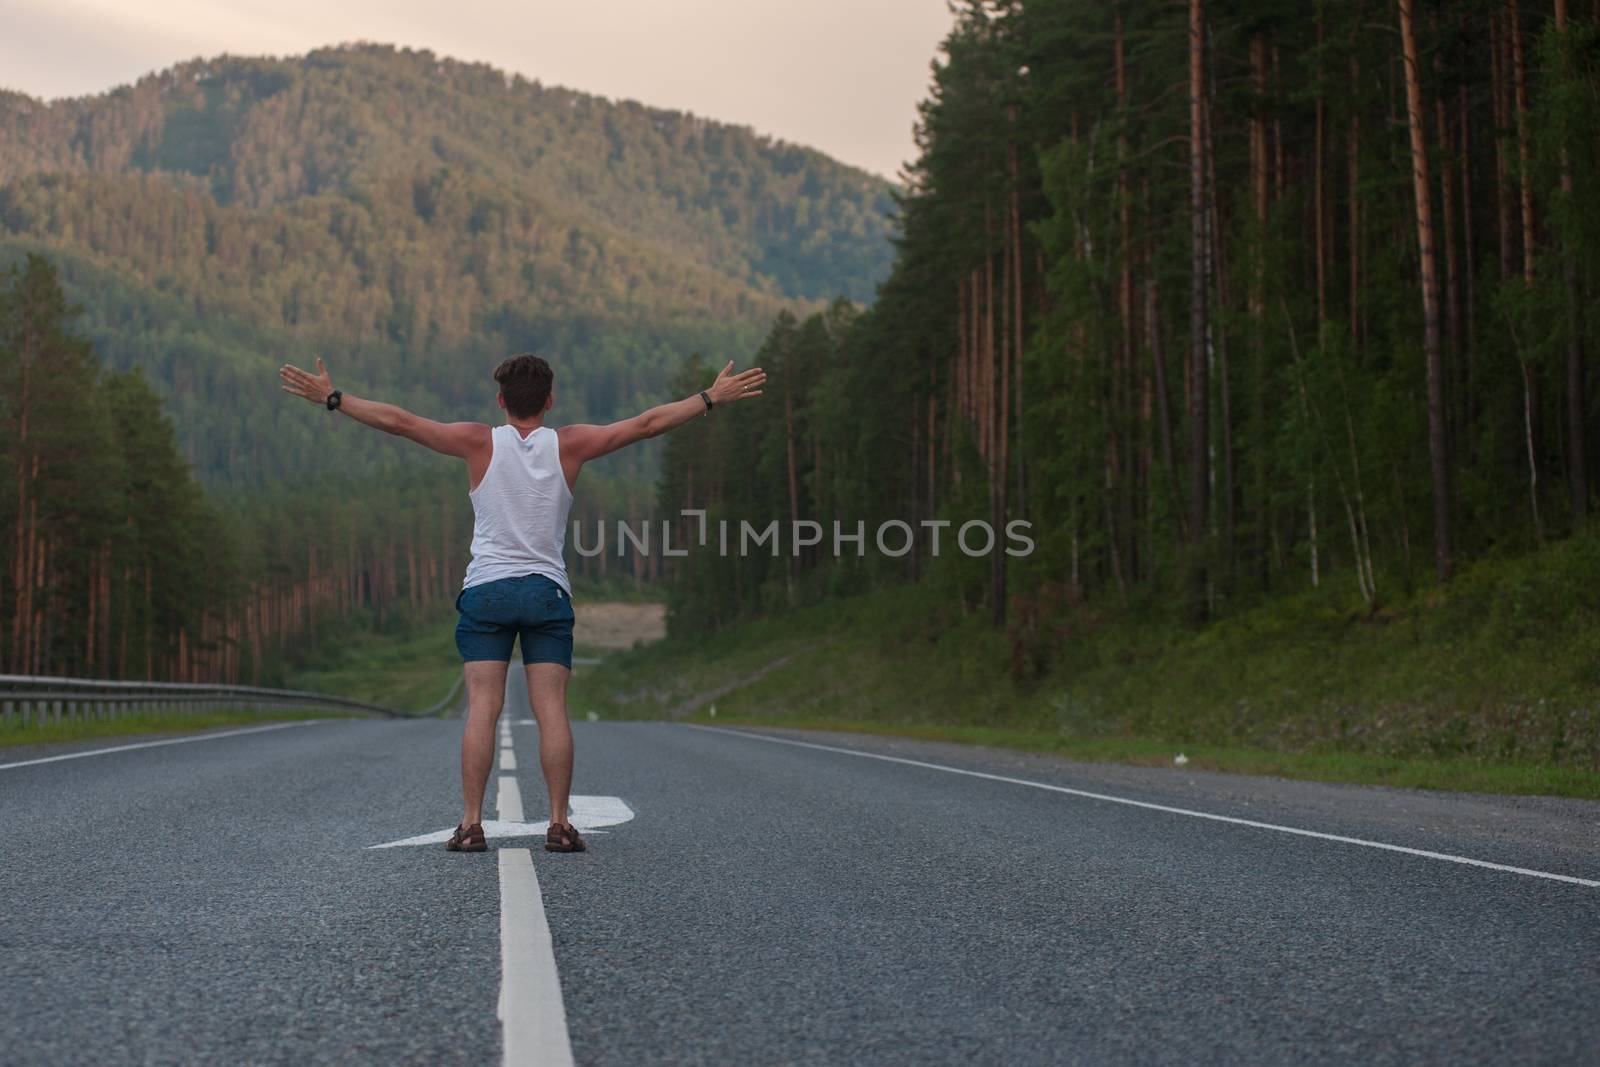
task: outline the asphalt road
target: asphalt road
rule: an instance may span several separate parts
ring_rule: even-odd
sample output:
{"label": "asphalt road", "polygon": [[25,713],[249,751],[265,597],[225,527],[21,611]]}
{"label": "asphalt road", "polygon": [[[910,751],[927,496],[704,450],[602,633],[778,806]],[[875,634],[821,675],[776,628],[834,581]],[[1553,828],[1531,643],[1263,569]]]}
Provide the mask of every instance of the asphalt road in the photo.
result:
{"label": "asphalt road", "polygon": [[[577,723],[577,794],[620,797],[634,817],[591,832],[588,854],[546,855],[535,837],[497,837],[488,855],[450,855],[437,844],[366,848],[449,827],[457,817],[456,722],[334,721],[0,769],[0,1062],[7,1064],[236,1063],[493,1063],[501,1058],[502,914],[508,907],[498,853],[531,847],[573,1056],[579,1064],[724,1063],[1596,1063],[1600,1046],[1600,887],[1371,846],[1379,843],[1600,883],[1600,803],[1447,796],[1155,769],[1100,767],[965,747],[829,735],[719,732],[672,724]],[[531,821],[543,814],[533,726],[511,726],[516,768],[495,775],[519,785]],[[0,764],[124,744],[112,741],[0,753]],[[769,740],[774,737],[919,762],[897,762]],[[1290,834],[1274,826],[1357,839],[1367,844]]]}

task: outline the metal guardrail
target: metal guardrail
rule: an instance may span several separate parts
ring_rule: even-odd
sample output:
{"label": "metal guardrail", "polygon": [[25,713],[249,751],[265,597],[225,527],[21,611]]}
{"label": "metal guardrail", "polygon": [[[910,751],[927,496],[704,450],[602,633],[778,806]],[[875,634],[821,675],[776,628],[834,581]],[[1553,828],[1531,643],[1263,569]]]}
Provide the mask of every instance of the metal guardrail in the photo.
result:
{"label": "metal guardrail", "polygon": [[464,673],[457,675],[455,683],[447,695],[428,709],[415,713],[409,717],[431,717],[443,715],[446,710],[457,701],[464,686],[465,677]]}
{"label": "metal guardrail", "polygon": [[112,719],[125,714],[261,709],[360,712],[394,718],[439,715],[458,698],[462,683],[460,678],[447,696],[429,709],[411,714],[382,706],[314,692],[256,687],[203,684],[131,682],[40,676],[0,675],[0,724],[8,726]]}

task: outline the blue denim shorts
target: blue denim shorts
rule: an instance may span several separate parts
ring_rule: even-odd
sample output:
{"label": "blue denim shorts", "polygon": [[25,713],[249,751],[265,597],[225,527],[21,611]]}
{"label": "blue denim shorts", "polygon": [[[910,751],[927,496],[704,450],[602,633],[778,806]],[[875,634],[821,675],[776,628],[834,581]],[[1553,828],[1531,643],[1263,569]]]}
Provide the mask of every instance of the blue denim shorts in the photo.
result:
{"label": "blue denim shorts", "polygon": [[455,634],[457,646],[463,661],[510,661],[514,643],[520,634],[523,663],[555,663],[571,668],[574,614],[570,596],[552,579],[536,574],[485,582],[462,590],[455,603],[460,616]]}

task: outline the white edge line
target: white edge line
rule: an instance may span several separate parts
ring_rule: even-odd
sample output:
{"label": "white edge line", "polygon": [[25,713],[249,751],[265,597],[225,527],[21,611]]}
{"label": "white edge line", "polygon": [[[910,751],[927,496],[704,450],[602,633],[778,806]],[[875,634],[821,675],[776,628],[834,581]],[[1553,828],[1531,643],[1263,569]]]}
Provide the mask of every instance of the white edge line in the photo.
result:
{"label": "white edge line", "polygon": [[1600,881],[1507,865],[1462,856],[1199,811],[1092,792],[1035,781],[953,767],[911,759],[718,727],[684,723],[691,728],[773,743],[784,744],[929,769],[1167,813],[1383,850],[1420,857],[1600,889]]}
{"label": "white edge line", "polygon": [[339,720],[321,719],[303,720],[168,739],[143,742],[2,764],[0,770],[9,769],[146,748],[210,740],[299,726],[323,724]]}
{"label": "white edge line", "polygon": [[503,1062],[508,1067],[570,1067],[573,1061],[559,977],[555,962],[551,935],[530,850],[525,848],[498,849],[498,865],[501,901],[501,984],[497,1013],[502,1024]]}

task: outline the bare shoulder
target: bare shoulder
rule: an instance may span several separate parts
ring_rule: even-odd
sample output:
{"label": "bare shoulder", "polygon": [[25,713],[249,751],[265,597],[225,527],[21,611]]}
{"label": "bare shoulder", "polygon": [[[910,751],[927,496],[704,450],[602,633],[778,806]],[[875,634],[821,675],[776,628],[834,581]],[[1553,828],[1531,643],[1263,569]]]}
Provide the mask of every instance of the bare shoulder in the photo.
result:
{"label": "bare shoulder", "polygon": [[556,429],[558,441],[564,455],[570,452],[579,457],[586,458],[593,452],[602,432],[606,428],[591,424],[568,424]]}
{"label": "bare shoulder", "polygon": [[458,423],[453,425],[461,428],[461,437],[469,464],[475,466],[480,463],[486,468],[494,446],[494,426],[482,423]]}
{"label": "bare shoulder", "polygon": [[409,416],[398,430],[400,434],[443,454],[469,459],[478,453],[486,454],[492,447],[492,428],[486,424],[470,422],[440,423],[416,416]]}
{"label": "bare shoulder", "polygon": [[462,445],[476,449],[485,449],[492,446],[493,427],[487,424],[475,422],[458,422],[443,425],[442,429],[452,440]]}
{"label": "bare shoulder", "polygon": [[555,428],[559,438],[564,441],[569,439],[580,440],[603,428],[593,424],[568,424]]}

